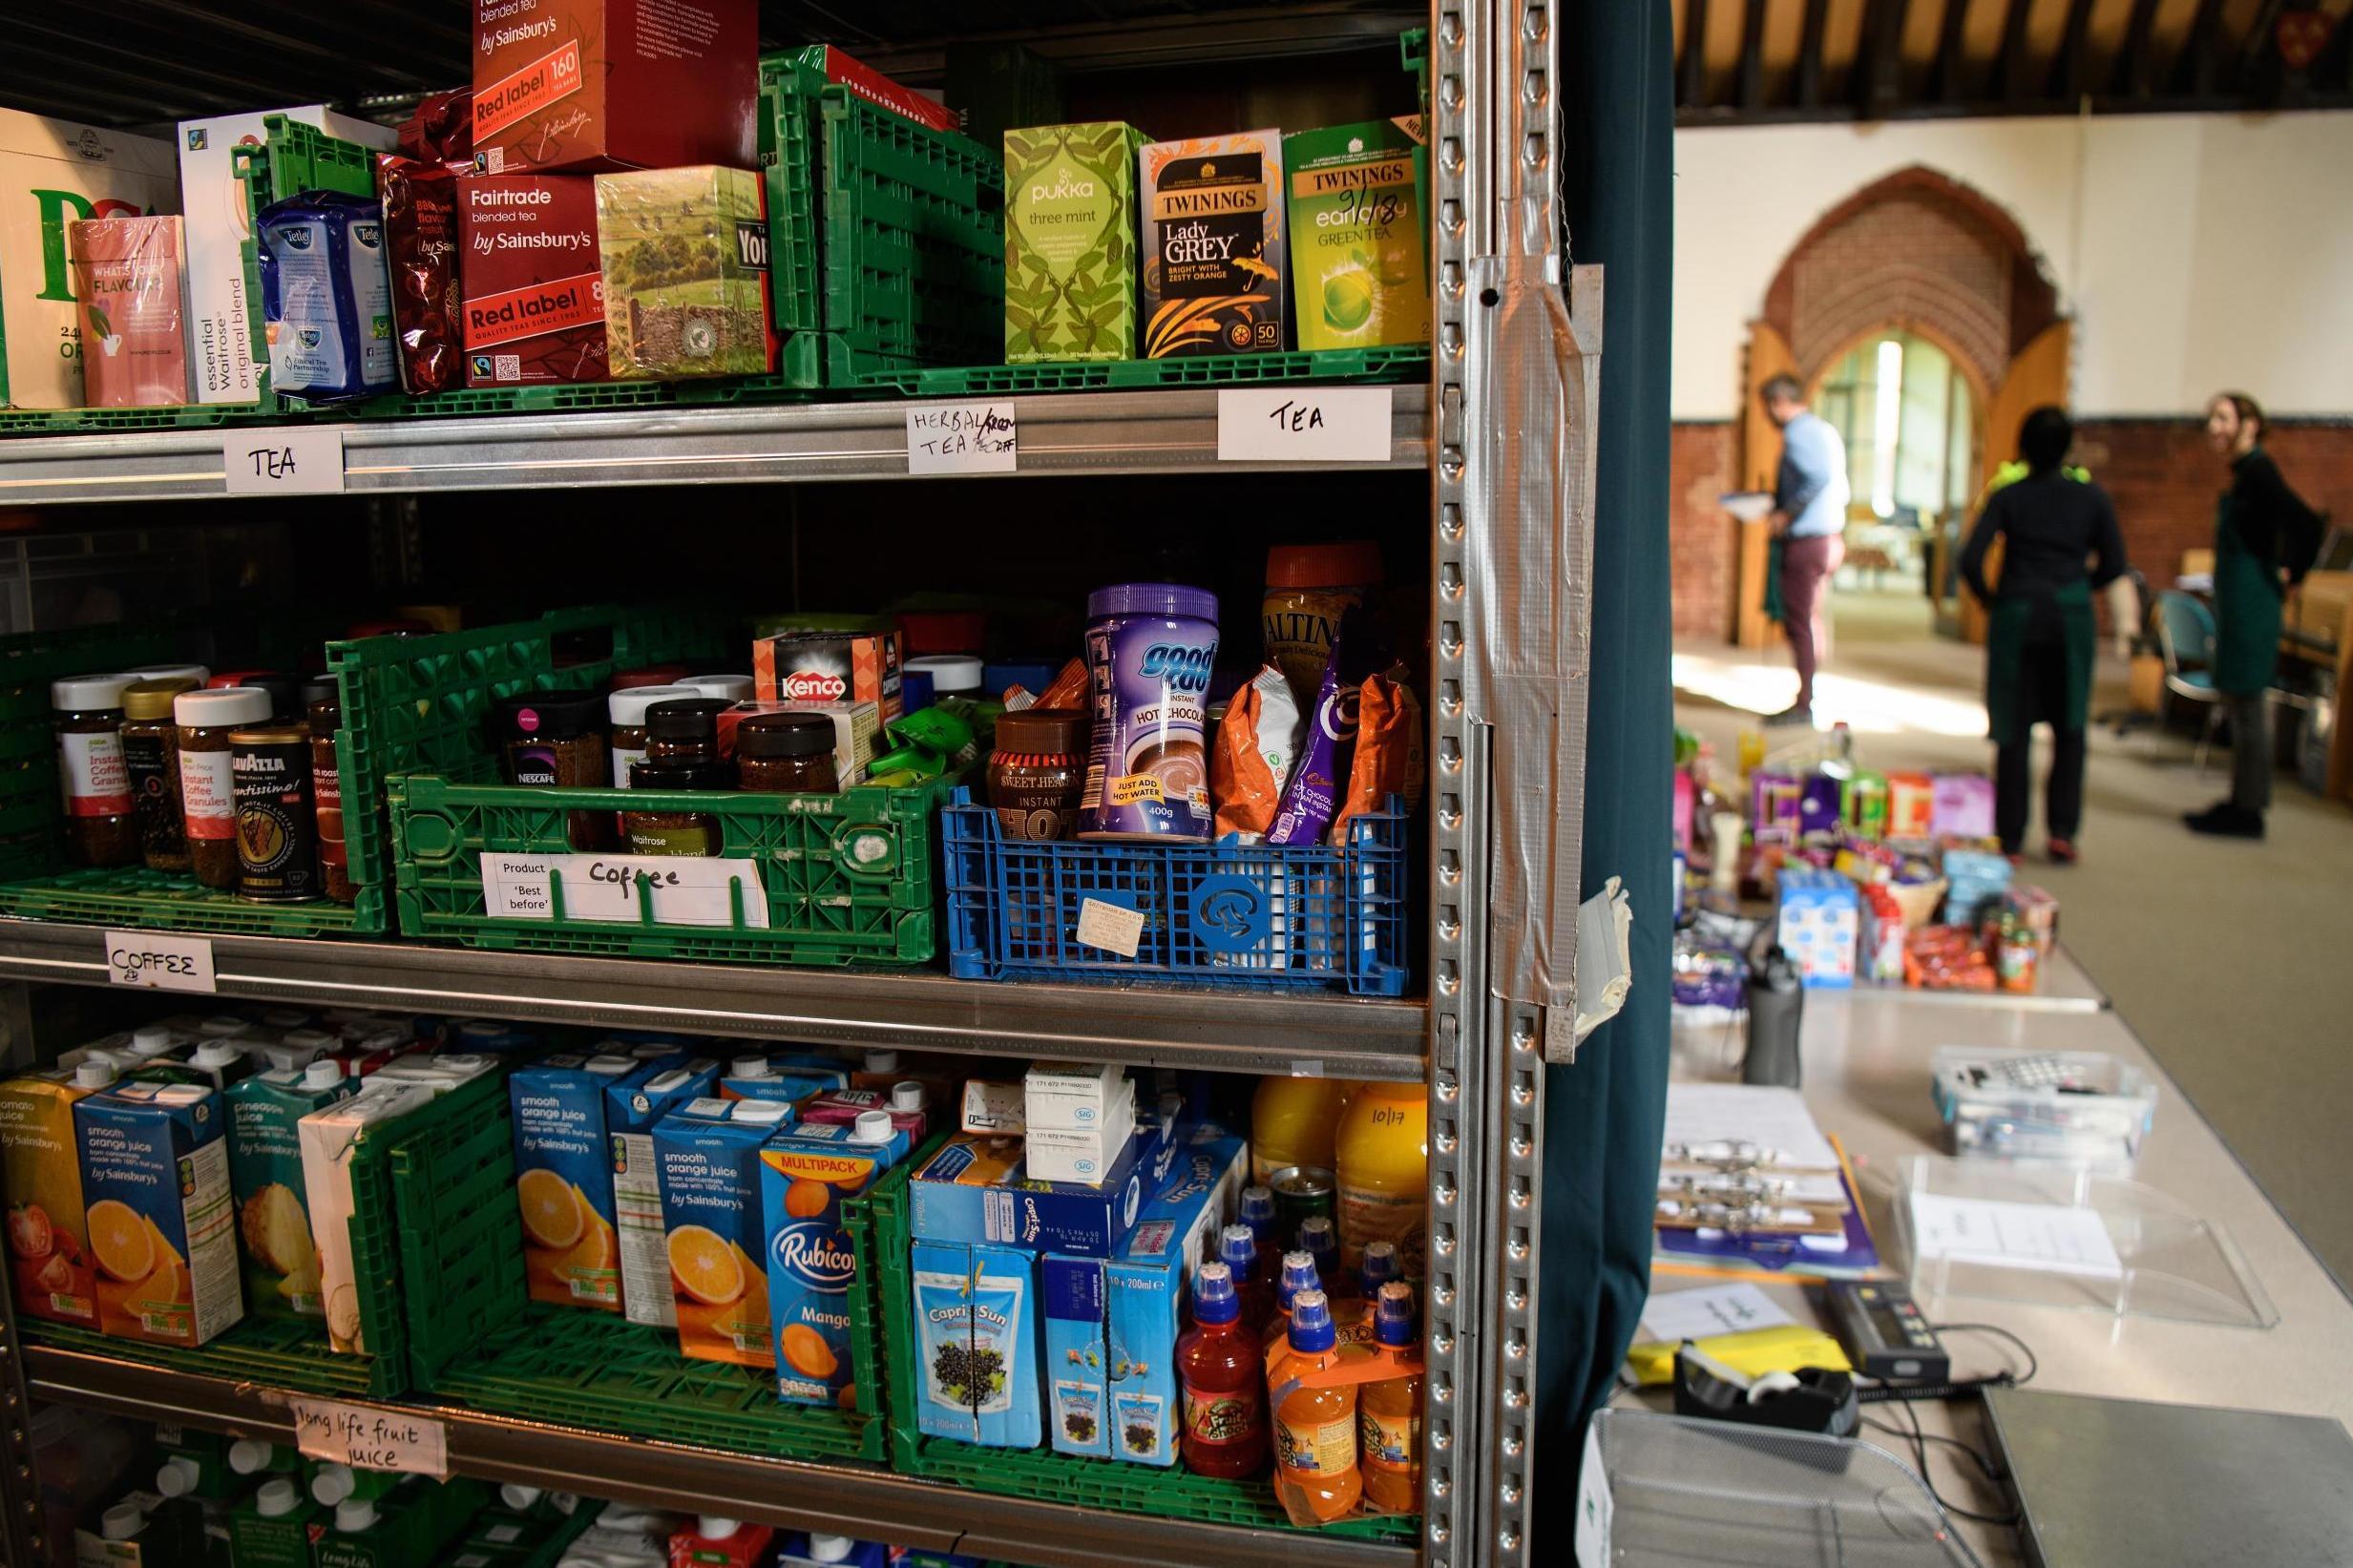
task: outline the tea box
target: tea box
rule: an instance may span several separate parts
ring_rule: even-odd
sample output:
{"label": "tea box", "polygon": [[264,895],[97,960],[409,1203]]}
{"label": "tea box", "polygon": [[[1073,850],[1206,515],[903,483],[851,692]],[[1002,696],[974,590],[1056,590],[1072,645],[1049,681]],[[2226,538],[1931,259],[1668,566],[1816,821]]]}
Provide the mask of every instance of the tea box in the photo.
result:
{"label": "tea box", "polygon": [[715,161],[751,169],[756,157],[758,8],[755,0],[474,0],[472,144],[482,168],[490,174],[664,168]]}
{"label": "tea box", "polygon": [[774,368],[777,348],[770,307],[769,245],[765,189],[761,177],[746,170],[706,164],[598,176],[595,182],[597,229],[611,379],[667,379],[764,373]]}
{"label": "tea box", "polygon": [[1278,351],[1286,346],[1284,321],[1288,291],[1283,136],[1277,130],[1147,144],[1139,150],[1139,188],[1143,218],[1144,358]]}
{"label": "tea box", "polygon": [[476,176],[457,181],[461,328],[467,387],[495,387],[600,382],[608,379],[608,349],[594,178],[584,175]]}
{"label": "tea box", "polygon": [[1283,138],[1296,344],[1305,351],[1427,343],[1430,335],[1431,295],[1427,259],[1426,161],[1423,122],[1416,115],[1293,134]]}
{"label": "tea box", "polygon": [[1120,122],[1093,122],[1010,130],[1004,133],[1006,362],[1017,363],[1134,359],[1137,350],[1136,158],[1146,138],[1134,128]]}

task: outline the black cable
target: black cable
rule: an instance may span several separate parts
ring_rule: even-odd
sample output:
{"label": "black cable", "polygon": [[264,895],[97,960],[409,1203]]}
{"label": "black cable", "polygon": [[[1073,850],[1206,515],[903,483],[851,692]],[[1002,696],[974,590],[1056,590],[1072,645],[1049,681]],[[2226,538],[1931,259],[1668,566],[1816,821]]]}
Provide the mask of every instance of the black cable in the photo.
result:
{"label": "black cable", "polygon": [[1995,1325],[1977,1323],[1932,1324],[1930,1328],[1939,1333],[1964,1331],[1981,1332],[2000,1337],[2012,1344],[2027,1360],[2027,1371],[2011,1379],[2012,1386],[2022,1386],[2032,1381],[2039,1370],[2039,1363],[2030,1347],[2016,1333]]}
{"label": "black cable", "polygon": [[[1917,1455],[1921,1478],[1933,1500],[1948,1514],[1977,1522],[2002,1527],[2014,1527],[2021,1522],[2021,1516],[2015,1512],[2000,1516],[1986,1514],[1961,1507],[1944,1497],[1938,1490],[1929,1470],[1926,1445],[1933,1434],[1925,1434],[1909,1401],[1898,1401],[1912,1427],[1911,1436]],[[1986,1472],[1988,1483],[1992,1484],[1991,1466],[1972,1451],[1968,1451]],[[1939,1438],[1965,1448],[1955,1440]],[[1899,1432],[1894,1433],[1901,1438],[1905,1434]]]}

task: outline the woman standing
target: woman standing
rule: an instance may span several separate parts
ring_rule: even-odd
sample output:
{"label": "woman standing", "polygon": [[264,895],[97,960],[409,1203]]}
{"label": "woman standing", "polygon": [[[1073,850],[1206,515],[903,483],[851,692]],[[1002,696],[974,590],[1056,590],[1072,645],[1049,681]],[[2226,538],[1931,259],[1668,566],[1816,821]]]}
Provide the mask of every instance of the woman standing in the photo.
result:
{"label": "woman standing", "polygon": [[[1964,549],[1959,568],[1970,591],[1988,610],[1986,695],[1990,735],[1996,745],[1996,827],[2005,854],[2021,853],[2028,816],[2030,735],[2037,721],[2049,724],[2055,740],[2044,807],[2051,859],[2073,864],[2082,813],[2087,719],[2096,638],[2090,591],[2111,588],[2111,617],[2119,646],[2128,650],[2140,616],[2113,508],[2105,491],[2063,468],[2074,435],[2071,421],[2061,408],[2043,406],[2026,416],[2018,441],[2027,472],[1992,492]],[[1996,537],[2005,543],[1998,589],[1987,586],[1985,557]]]}
{"label": "woman standing", "polygon": [[2217,394],[2207,407],[2208,444],[2228,464],[2232,484],[2219,500],[2215,552],[2214,596],[2217,632],[2212,675],[2223,696],[2233,730],[2233,786],[2230,798],[2184,819],[2194,832],[2260,840],[2270,798],[2273,756],[2267,692],[2276,672],[2285,588],[2282,562],[2291,556],[2291,541],[2318,533],[2318,516],[2290,490],[2261,442],[2267,424],[2259,405],[2243,393]]}

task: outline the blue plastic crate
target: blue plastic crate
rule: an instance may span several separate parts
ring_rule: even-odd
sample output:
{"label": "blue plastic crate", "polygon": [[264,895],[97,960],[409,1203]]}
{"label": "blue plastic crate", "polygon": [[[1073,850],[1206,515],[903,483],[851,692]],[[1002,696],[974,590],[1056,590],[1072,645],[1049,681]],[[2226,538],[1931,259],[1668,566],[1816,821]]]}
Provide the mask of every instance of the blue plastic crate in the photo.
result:
{"label": "blue plastic crate", "polygon": [[[1144,981],[1250,989],[1342,989],[1361,994],[1400,995],[1406,987],[1406,813],[1397,798],[1351,822],[1345,847],[1034,842],[1005,838],[995,812],[960,788],[943,812],[952,972],[959,977],[1102,983]],[[1077,939],[1083,908],[1090,899],[1144,914],[1140,944],[1133,957]]]}

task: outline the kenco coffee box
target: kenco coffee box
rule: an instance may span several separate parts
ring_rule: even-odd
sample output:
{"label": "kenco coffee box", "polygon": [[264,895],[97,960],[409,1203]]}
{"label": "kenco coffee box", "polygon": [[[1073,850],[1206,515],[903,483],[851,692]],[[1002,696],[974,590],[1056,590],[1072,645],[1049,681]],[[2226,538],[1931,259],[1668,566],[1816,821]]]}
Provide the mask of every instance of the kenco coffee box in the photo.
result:
{"label": "kenco coffee box", "polygon": [[1095,122],[1008,131],[1003,136],[1005,183],[1006,361],[1011,363],[1136,358],[1136,181],[1138,151],[1147,138],[1123,122]]}
{"label": "kenco coffee box", "polygon": [[1285,346],[1286,247],[1282,172],[1283,139],[1279,131],[1270,130],[1150,144],[1139,150],[1140,198],[1143,215],[1144,357],[1279,351]]}
{"label": "kenco coffee box", "polygon": [[462,330],[467,385],[473,387],[605,381],[609,368],[594,177],[586,175],[474,176],[458,181]]}
{"label": "kenco coffee box", "polygon": [[597,171],[713,163],[754,168],[757,99],[757,0],[475,0],[473,145],[485,172]]}
{"label": "kenco coffee box", "polygon": [[795,705],[875,701],[884,724],[901,716],[899,639],[896,631],[873,633],[798,633],[761,638],[754,642],[755,697],[761,702]]}
{"label": "kenco coffee box", "polygon": [[0,108],[0,336],[6,354],[0,365],[0,408],[47,408],[77,407],[84,403],[79,318],[69,268],[65,225],[74,220],[171,213],[178,209],[173,147],[161,141]]}

